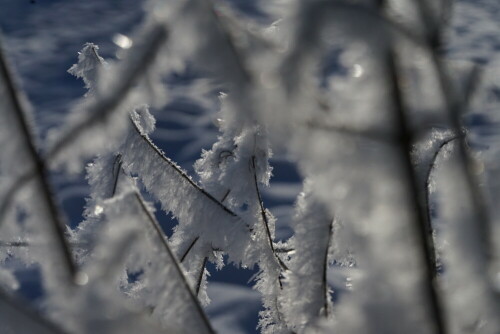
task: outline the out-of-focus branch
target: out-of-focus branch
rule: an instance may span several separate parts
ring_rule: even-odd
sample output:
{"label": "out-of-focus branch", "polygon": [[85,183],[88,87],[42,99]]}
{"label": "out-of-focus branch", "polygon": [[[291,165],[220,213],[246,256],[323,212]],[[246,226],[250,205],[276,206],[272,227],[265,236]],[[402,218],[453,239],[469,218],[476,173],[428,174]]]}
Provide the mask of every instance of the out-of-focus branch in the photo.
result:
{"label": "out-of-focus branch", "polygon": [[430,203],[430,189],[431,175],[436,166],[436,161],[438,157],[442,151],[447,145],[453,141],[458,139],[458,136],[453,136],[442,141],[438,148],[434,153],[428,168],[425,179],[425,194],[427,221],[429,225],[429,233],[430,233],[429,237],[433,239],[432,232],[433,230],[432,225],[432,221]]}
{"label": "out-of-focus branch", "polygon": [[400,132],[400,152],[403,164],[404,172],[406,176],[409,199],[414,207],[414,227],[418,240],[417,244],[419,248],[418,250],[425,264],[423,270],[426,277],[425,286],[426,294],[428,295],[431,311],[430,313],[436,327],[437,333],[442,334],[447,333],[443,309],[443,304],[439,295],[435,280],[436,274],[436,260],[435,247],[431,232],[428,231],[430,225],[427,224],[423,206],[420,200],[417,178],[412,162],[411,151],[412,153],[414,139],[412,136],[403,100],[403,93],[400,84],[400,77],[396,53],[392,49],[387,51],[386,64],[388,72],[388,79],[391,86],[393,102],[394,114],[396,122],[396,126]]}
{"label": "out-of-focus branch", "polygon": [[332,239],[333,233],[333,227],[334,219],[332,219],[329,225],[328,224],[329,228],[328,235],[329,235],[327,244],[325,250],[323,264],[322,280],[322,284],[324,291],[324,317],[328,317],[330,313],[328,301],[329,293],[329,288],[327,279],[328,265],[329,265],[328,260],[328,256],[330,245]]}
{"label": "out-of-focus branch", "polygon": [[3,224],[6,213],[13,203],[18,192],[22,190],[27,183],[35,177],[35,170],[29,170],[18,177],[7,189],[4,193],[0,204],[0,228]]}
{"label": "out-of-focus branch", "polygon": [[17,93],[14,82],[6,61],[3,51],[0,45],[0,74],[7,90],[8,97],[13,108],[12,112],[20,131],[20,135],[31,160],[35,168],[34,175],[36,177],[37,187],[41,194],[41,200],[47,211],[51,224],[51,233],[55,235],[55,240],[65,263],[64,267],[67,273],[70,282],[73,282],[73,278],[76,273],[77,269],[74,263],[70,249],[65,236],[65,227],[66,225],[61,216],[54,201],[51,187],[48,181],[48,171],[44,161],[39,155],[30,129],[26,118],[24,109]]}
{"label": "out-of-focus branch", "polygon": [[139,78],[143,75],[152,64],[161,47],[168,38],[168,32],[166,28],[163,24],[157,24],[150,31],[148,37],[148,44],[140,46],[142,48],[136,52],[139,54],[134,56],[132,61],[126,62],[129,67],[121,79],[111,91],[110,93],[97,95],[96,99],[89,107],[89,116],[85,118],[64,132],[57,142],[50,148],[46,154],[46,159],[49,160],[56,157],[61,151],[71,145],[88,129],[100,122],[104,122],[117,108],[130,91]]}
{"label": "out-of-focus branch", "polygon": [[[486,259],[486,267],[490,266],[493,262],[494,244],[491,223],[483,192],[480,189],[478,179],[474,170],[474,163],[469,153],[465,136],[456,137],[459,141],[457,158],[459,162],[460,171],[466,181],[466,185],[476,218],[475,225],[480,239],[480,244],[485,246],[480,251],[482,256]],[[461,118],[468,106],[471,97],[475,89],[480,78],[480,73],[478,73],[474,80],[470,79],[469,90],[465,98],[461,98],[454,89],[450,75],[445,64],[440,56],[438,47],[427,40],[426,49],[429,50],[436,74],[437,74],[442,96],[444,100],[444,106],[449,115],[452,129],[457,134],[461,133],[462,129]],[[426,4],[421,0],[416,1],[420,12],[420,16],[425,16],[426,10]],[[497,292],[497,300],[500,300],[499,295]],[[485,268],[485,272],[488,272],[488,268]]]}

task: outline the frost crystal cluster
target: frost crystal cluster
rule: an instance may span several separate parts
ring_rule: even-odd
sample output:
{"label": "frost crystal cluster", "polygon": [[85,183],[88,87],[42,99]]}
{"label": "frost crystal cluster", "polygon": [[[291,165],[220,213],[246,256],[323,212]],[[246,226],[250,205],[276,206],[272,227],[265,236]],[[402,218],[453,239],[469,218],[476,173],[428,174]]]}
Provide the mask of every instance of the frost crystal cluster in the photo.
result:
{"label": "frost crystal cluster", "polygon": [[[241,14],[229,3],[217,0],[145,0],[145,16],[130,38],[123,35],[118,59],[103,59],[96,44],[86,43],[68,72],[83,81],[88,92],[73,105],[62,125],[51,129],[40,141],[29,102],[22,92],[3,48],[0,60],[0,333],[216,333],[227,329],[217,328],[205,311],[210,302],[210,270],[230,266],[255,270],[251,284],[262,299],[257,329],[262,333],[367,333],[402,334],[500,333],[500,213],[497,203],[500,193],[499,67],[493,63],[456,62],[444,50],[453,42],[453,25],[461,13],[450,0],[305,0],[256,2],[261,14],[258,19]],[[198,120],[177,113],[178,122],[201,124],[210,119],[218,128],[218,137],[200,152],[190,174],[154,141],[158,119],[165,120],[165,107],[180,98],[198,103],[217,113],[200,114]],[[295,165],[302,179],[302,191],[298,194],[291,215],[274,215],[264,201],[271,185],[275,155]],[[85,170],[90,190],[80,224],[72,228],[65,222],[51,183],[51,174],[75,174]],[[16,292],[22,285],[14,267],[38,267],[44,294],[40,305],[21,300]],[[194,69],[198,78],[187,83],[173,83],[170,76]],[[489,134],[483,138],[470,119],[487,118]],[[284,239],[277,234],[278,223],[294,232]],[[175,225],[170,231],[163,220]],[[175,138],[175,131],[164,136]]]}

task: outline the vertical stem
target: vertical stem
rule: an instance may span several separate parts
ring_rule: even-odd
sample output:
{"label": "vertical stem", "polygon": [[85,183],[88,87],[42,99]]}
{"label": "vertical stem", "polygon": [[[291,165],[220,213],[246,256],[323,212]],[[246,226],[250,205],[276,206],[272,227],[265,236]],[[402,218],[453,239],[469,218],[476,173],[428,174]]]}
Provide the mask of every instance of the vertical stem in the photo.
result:
{"label": "vertical stem", "polygon": [[112,190],[111,197],[115,197],[114,196],[116,192],[120,174],[122,171],[122,155],[120,154],[118,154],[115,159],[113,167],[113,175],[114,179],[113,186]]}
{"label": "vertical stem", "polygon": [[[275,251],[268,220],[263,203],[262,197],[258,185],[257,177],[256,173],[255,156],[252,156],[251,160],[255,187],[260,209],[260,212],[264,226],[265,226],[266,234],[271,250],[278,263],[283,270],[289,270],[287,266],[277,255]],[[281,286],[281,280],[280,283]]]}
{"label": "vertical stem", "polygon": [[414,222],[418,240],[419,251],[425,264],[424,271],[426,278],[426,291],[430,302],[431,314],[434,318],[437,333],[442,334],[447,333],[441,303],[437,289],[435,278],[436,272],[435,249],[433,239],[428,236],[432,236],[432,232],[429,231],[429,225],[426,220],[422,204],[420,200],[417,178],[412,164],[411,155],[413,140],[414,139],[408,122],[403,101],[403,94],[400,85],[400,80],[396,60],[395,50],[390,49],[386,58],[389,78],[389,82],[392,86],[392,94],[394,105],[394,114],[400,137],[399,145],[403,164],[406,175],[407,185],[411,203],[413,203],[415,216]]}
{"label": "vertical stem", "polygon": [[[425,206],[426,216],[428,227],[428,238],[431,238],[433,241],[433,231],[430,202],[430,187],[431,175],[435,167],[436,161],[442,149],[450,143],[458,138],[458,136],[452,136],[441,143],[436,151],[435,151],[428,169],[426,174],[424,192],[425,190]],[[434,273],[434,278],[438,277],[437,276],[437,260],[435,260],[436,264],[436,269]],[[435,259],[437,256],[436,249],[434,249]]]}
{"label": "vertical stem", "polygon": [[[474,171],[474,164],[469,154],[465,136],[459,136],[458,157],[460,163],[461,173],[464,177],[473,206],[477,224],[477,231],[482,244],[485,245],[481,251],[484,258],[488,260],[486,266],[491,264],[493,256],[494,243],[492,238],[490,217],[485,203],[484,196],[478,185],[479,183]],[[465,110],[467,101],[464,101],[456,95],[453,89],[450,77],[443,62],[439,57],[437,47],[431,41],[427,41],[428,46],[438,79],[442,95],[444,99],[445,108],[449,115],[453,131],[458,134],[463,132],[460,118]],[[428,10],[425,3],[420,0],[416,1],[421,16],[425,18],[425,14]],[[465,97],[470,99],[470,96]]]}
{"label": "vertical stem", "polygon": [[325,250],[324,259],[323,273],[322,278],[322,282],[324,290],[324,313],[325,317],[328,317],[330,312],[329,311],[328,302],[329,298],[329,290],[327,278],[328,264],[328,254],[333,233],[333,224],[334,220],[332,219],[329,225],[329,235]]}

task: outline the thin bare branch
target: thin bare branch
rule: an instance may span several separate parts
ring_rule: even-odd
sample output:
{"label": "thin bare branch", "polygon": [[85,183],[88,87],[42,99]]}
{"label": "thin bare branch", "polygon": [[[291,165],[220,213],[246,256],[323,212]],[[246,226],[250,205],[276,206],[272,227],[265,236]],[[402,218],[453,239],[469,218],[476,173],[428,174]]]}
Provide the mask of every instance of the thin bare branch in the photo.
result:
{"label": "thin bare branch", "polygon": [[328,260],[328,255],[331,241],[333,234],[333,224],[334,220],[332,219],[329,225],[329,229],[328,233],[329,235],[327,244],[325,249],[323,265],[322,279],[322,283],[324,291],[324,317],[328,317],[330,313],[328,299],[329,301],[329,288],[327,279],[328,265],[329,265]]}
{"label": "thin bare branch", "polygon": [[199,239],[199,236],[197,236],[190,244],[186,251],[185,251],[180,260],[181,264],[184,261],[188,254],[194,246]]}
{"label": "thin bare branch", "polygon": [[113,166],[113,175],[114,179],[112,191],[111,196],[112,197],[115,195],[117,188],[119,177],[123,170],[122,169],[122,163],[123,163],[121,154],[118,154],[115,159]]}
{"label": "thin bare branch", "polygon": [[201,269],[198,276],[195,292],[198,297],[199,294],[199,290],[200,292],[202,282],[204,275],[204,273],[208,259],[208,257],[205,257],[202,264]]}
{"label": "thin bare branch", "polygon": [[[269,222],[267,217],[259,187],[258,186],[258,182],[256,173],[255,156],[252,156],[251,161],[252,165],[252,169],[254,181],[255,190],[257,195],[260,209],[260,212],[265,229],[270,248],[273,254],[276,259],[282,270],[287,271],[289,270],[288,266],[279,258],[276,253],[274,247],[274,242],[273,242],[269,226]],[[281,280],[280,283],[281,286]]]}
{"label": "thin bare branch", "polygon": [[[474,170],[474,162],[469,153],[465,136],[459,136],[458,154],[457,156],[463,177],[465,179],[469,197],[474,209],[474,213],[477,219],[474,220],[480,240],[480,244],[485,246],[480,250],[481,254],[486,260],[486,267],[490,266],[493,262],[494,252],[494,242],[489,211],[486,205],[485,197],[479,186],[480,183]],[[462,132],[462,127],[461,118],[468,107],[469,100],[472,93],[469,92],[463,99],[455,92],[451,78],[445,63],[441,58],[437,47],[428,41],[426,47],[430,52],[431,58],[437,75],[442,95],[444,99],[444,106],[450,118],[453,132],[458,134]],[[420,0],[416,1],[420,10],[420,16],[425,15],[425,4]],[[497,300],[500,300],[500,294],[496,292]],[[485,268],[485,272],[488,272],[488,268]],[[475,89],[473,84],[471,90]],[[479,81],[479,78],[474,81]]]}
{"label": "thin bare branch", "polygon": [[[427,220],[429,226],[427,232],[431,234],[427,237],[433,238],[433,232],[431,212],[430,203],[430,186],[431,176],[434,169],[436,165],[436,161],[442,150],[445,147],[454,140],[458,139],[459,135],[455,135],[446,139],[442,141],[438,148],[434,153],[428,168],[425,179],[425,199],[426,203],[425,204],[426,208]],[[437,275],[437,271],[435,274]],[[435,249],[434,252],[435,254]]]}
{"label": "thin bare branch", "polygon": [[231,190],[229,189],[228,189],[221,200],[221,204],[222,203],[226,200],[228,195],[229,195]]}
{"label": "thin bare branch", "polygon": [[275,247],[275,252],[278,253],[291,253],[295,252],[295,249],[293,248],[285,248]]}

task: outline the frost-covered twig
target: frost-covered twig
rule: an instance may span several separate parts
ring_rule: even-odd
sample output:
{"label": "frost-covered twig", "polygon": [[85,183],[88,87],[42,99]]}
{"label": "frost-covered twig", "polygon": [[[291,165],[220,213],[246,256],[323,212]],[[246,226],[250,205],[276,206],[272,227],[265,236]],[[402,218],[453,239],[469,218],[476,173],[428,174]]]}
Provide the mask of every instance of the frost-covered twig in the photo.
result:
{"label": "frost-covered twig", "polygon": [[180,259],[181,264],[182,263],[191,250],[199,239],[199,236],[198,236],[193,239],[193,240],[189,245],[185,252],[183,254]]}
{"label": "frost-covered twig", "polygon": [[322,284],[324,291],[324,301],[323,305],[324,312],[324,316],[328,318],[330,314],[329,309],[329,293],[330,289],[329,288],[327,279],[327,275],[329,264],[329,252],[330,244],[332,240],[334,219],[330,221],[329,227],[328,240],[324,253],[323,265],[322,280]]}
{"label": "frost-covered twig", "polygon": [[327,321],[331,320],[332,314],[330,291],[327,279],[327,270],[334,257],[340,258],[344,254],[338,254],[339,245],[334,245],[340,238],[333,240],[334,234],[334,229],[338,231],[339,224],[331,217],[327,207],[314,196],[314,188],[312,183],[306,179],[303,191],[299,194],[295,207],[295,214],[293,220],[294,238],[291,242],[295,249],[289,263],[290,271],[285,274],[284,290],[280,297],[287,323],[290,329],[298,333],[306,333],[316,325],[321,318]]}
{"label": "frost-covered twig", "polygon": [[147,136],[141,133],[135,122],[131,120],[134,128],[138,135],[140,135],[143,141],[153,150],[155,154],[159,157],[176,173],[181,177],[192,187],[198,192],[202,194],[204,197],[218,206],[224,211],[230,215],[234,217],[238,217],[238,215],[223,204],[219,201],[213,196],[197,184],[182,170],[171,160],[167,157],[163,153]]}
{"label": "frost-covered twig", "polygon": [[111,196],[112,197],[114,196],[116,192],[120,174],[123,171],[122,166],[122,158],[121,154],[118,154],[115,159],[113,166],[113,175],[114,179],[112,191]]}
{"label": "frost-covered twig", "polygon": [[432,232],[428,231],[429,227],[426,223],[424,209],[419,197],[419,187],[417,183],[417,177],[412,162],[411,154],[413,147],[414,139],[411,133],[410,126],[407,118],[408,116],[404,105],[403,94],[400,81],[401,81],[396,54],[391,48],[388,52],[386,62],[388,79],[391,86],[391,96],[393,100],[394,117],[400,137],[399,143],[401,156],[408,189],[408,195],[414,207],[413,229],[416,233],[418,250],[425,263],[425,267],[423,269],[426,279],[424,283],[429,302],[431,309],[431,315],[433,318],[437,333],[443,334],[447,333],[442,299],[439,295],[439,291],[435,281],[435,273],[437,266],[435,259],[435,249],[434,242],[432,238]]}
{"label": "frost-covered twig", "polygon": [[47,211],[50,221],[50,228],[55,237],[58,248],[63,258],[68,276],[71,282],[77,270],[72,258],[71,252],[65,236],[65,223],[62,218],[54,201],[51,187],[48,181],[48,172],[44,160],[41,158],[35,145],[34,138],[28,124],[22,104],[19,99],[12,76],[8,67],[7,62],[0,44],[0,79],[5,87],[12,110],[3,111],[7,113],[11,112],[16,121],[16,125],[19,129],[23,144],[33,165],[35,172],[37,189],[41,194],[41,200]]}
{"label": "frost-covered twig", "polygon": [[[257,177],[255,159],[254,154],[251,158],[252,167],[252,171],[255,189],[257,196],[260,213],[265,230],[267,239],[269,243],[269,246],[279,265],[284,271],[289,270],[287,266],[276,253],[274,246],[274,241],[273,241],[265,208],[263,202],[261,194],[259,189]],[[282,284],[281,279],[279,277],[279,281],[280,287]]]}
{"label": "frost-covered twig", "polygon": [[206,266],[208,260],[208,256],[203,259],[203,261],[199,274],[196,285],[195,292],[197,296],[199,294],[203,279]]}
{"label": "frost-covered twig", "polygon": [[453,141],[458,139],[458,135],[452,136],[442,141],[435,152],[434,152],[425,177],[425,198],[426,202],[425,205],[426,209],[427,221],[429,225],[429,231],[431,235],[428,237],[432,238],[432,219],[431,215],[430,190],[431,175],[433,171],[436,167],[436,161],[443,149],[447,145]]}
{"label": "frost-covered twig", "polygon": [[[90,105],[86,106],[88,112],[84,117],[80,117],[64,129],[45,154],[46,159],[50,161],[59,159],[61,152],[66,151],[86,133],[90,130],[102,123],[106,122],[129,93],[134,85],[147,71],[154,62],[153,61],[168,37],[168,32],[164,24],[157,23],[151,26],[145,35],[144,42],[137,45],[129,53],[129,57],[120,64],[121,70],[120,80],[115,83],[112,88],[107,91],[99,92],[91,101]],[[81,144],[80,151],[85,149]]]}
{"label": "frost-covered twig", "polygon": [[[161,243],[165,252],[173,264],[176,271],[180,278],[184,288],[189,294],[191,303],[192,303],[197,311],[199,316],[202,320],[206,327],[208,333],[216,334],[212,327],[195,294],[193,293],[185,275],[178,262],[171,250],[160,226],[153,214],[149,211],[140,194],[135,191],[134,196],[144,213],[147,217],[148,221],[151,225],[156,233],[158,239]],[[200,291],[198,287],[197,292]]]}
{"label": "frost-covered twig", "polygon": [[[458,155],[459,162],[463,176],[467,186],[470,200],[473,205],[476,221],[475,226],[483,247],[479,250],[486,260],[486,268],[492,263],[493,251],[493,239],[491,231],[491,223],[483,192],[480,190],[478,180],[474,171],[474,163],[468,150],[465,136],[459,136]],[[463,102],[468,102],[460,97],[454,90],[450,75],[446,64],[440,56],[438,46],[430,40],[427,40],[426,48],[429,50],[434,69],[437,75],[439,86],[444,102],[444,108],[448,114],[451,124],[452,130],[457,134],[462,132],[461,118],[466,110],[467,105]],[[423,0],[416,1],[420,12],[420,16],[425,20],[425,15],[428,10]],[[469,93],[464,98],[470,98]]]}

